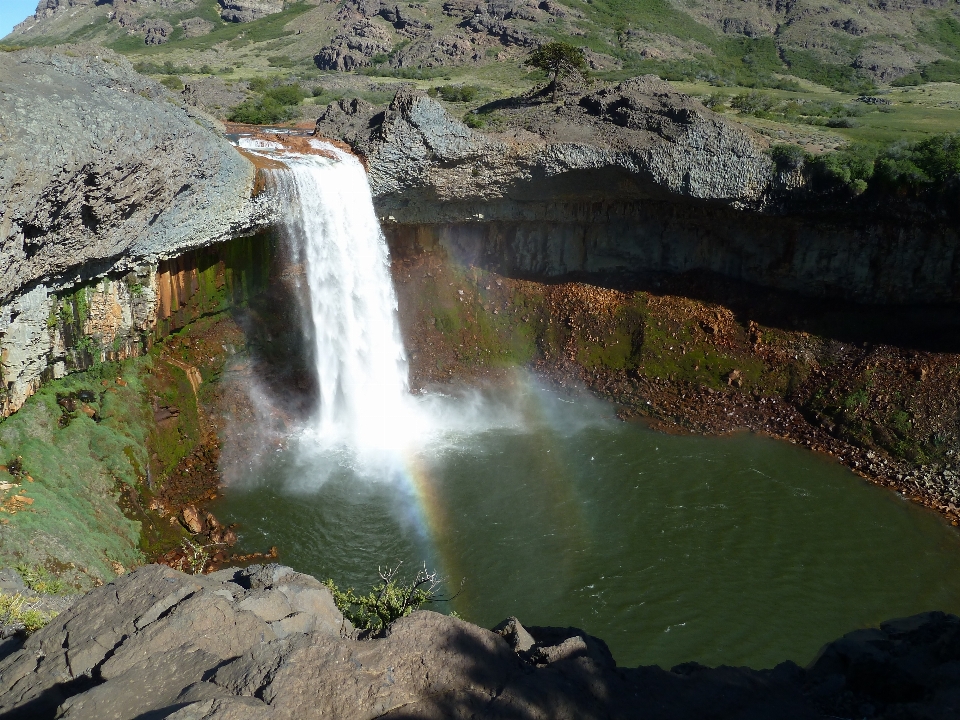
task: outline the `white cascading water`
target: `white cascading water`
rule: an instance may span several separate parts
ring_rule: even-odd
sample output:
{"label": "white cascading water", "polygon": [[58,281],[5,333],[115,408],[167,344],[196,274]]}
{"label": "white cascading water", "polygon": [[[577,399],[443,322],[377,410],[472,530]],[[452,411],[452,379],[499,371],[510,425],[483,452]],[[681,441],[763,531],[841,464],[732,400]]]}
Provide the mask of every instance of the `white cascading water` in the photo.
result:
{"label": "white cascading water", "polygon": [[[365,170],[356,158],[332,146],[314,141],[315,146],[335,155],[335,159],[317,155],[284,153],[283,162],[290,169],[274,172],[277,188],[289,208],[285,221],[294,248],[304,263],[309,291],[308,305],[313,337],[316,372],[320,396],[312,434],[326,447],[345,446],[365,453],[400,450],[415,425],[415,409],[408,396],[408,368],[397,320],[397,301],[391,281],[387,246],[374,210]],[[262,151],[269,143],[241,143]]]}
{"label": "white cascading water", "polygon": [[437,452],[492,428],[522,428],[527,425],[523,406],[489,404],[481,392],[462,388],[446,393],[409,394],[408,369],[397,317],[397,300],[390,273],[389,252],[377,218],[364,168],[354,156],[314,139],[310,144],[332,156],[292,153],[276,142],[241,138],[240,147],[281,160],[287,169],[272,172],[285,207],[284,220],[295,262],[304,264],[308,287],[303,300],[313,341],[316,373],[320,396],[314,419],[289,439],[299,461],[311,469],[296,485],[304,489],[316,487],[339,468],[348,468],[360,478],[383,479],[397,476],[412,457],[426,451]]}

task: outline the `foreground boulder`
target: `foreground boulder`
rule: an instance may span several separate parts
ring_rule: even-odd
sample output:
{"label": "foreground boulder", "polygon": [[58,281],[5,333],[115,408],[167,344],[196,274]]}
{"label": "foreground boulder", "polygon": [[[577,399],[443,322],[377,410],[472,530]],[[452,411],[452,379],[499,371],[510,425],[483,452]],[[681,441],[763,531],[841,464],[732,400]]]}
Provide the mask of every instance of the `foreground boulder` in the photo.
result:
{"label": "foreground boulder", "polygon": [[807,672],[788,662],[768,671],[724,667],[712,669],[690,663],[667,671],[656,667],[618,668],[604,642],[573,628],[525,628],[512,617],[492,631],[437,613],[420,611],[393,623],[383,638],[363,638],[337,610],[328,589],[315,579],[277,564],[221,571],[208,576],[188,576],[163,566],[147,566],[93,591],[0,662],[0,716],[7,718],[168,718],[179,720],[246,718],[758,718],[798,719],[869,710],[871,717],[954,717],[960,705],[953,668],[960,657],[960,618],[935,613],[885,625],[879,630],[860,631],[828,647]]}

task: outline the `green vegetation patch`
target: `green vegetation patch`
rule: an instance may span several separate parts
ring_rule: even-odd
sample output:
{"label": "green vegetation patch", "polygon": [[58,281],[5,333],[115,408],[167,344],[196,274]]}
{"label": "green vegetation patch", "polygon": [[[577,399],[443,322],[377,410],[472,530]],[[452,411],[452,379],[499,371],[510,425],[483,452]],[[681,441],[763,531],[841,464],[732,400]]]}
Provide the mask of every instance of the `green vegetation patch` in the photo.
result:
{"label": "green vegetation patch", "polygon": [[[37,567],[56,568],[69,583],[83,588],[114,578],[113,562],[129,567],[142,560],[137,549],[140,525],[127,519],[117,505],[120,484],[136,485],[147,462],[146,443],[150,417],[142,402],[141,373],[150,366],[149,358],[118,364],[108,363],[45,385],[15,414],[0,423],[0,488],[0,566],[22,564],[34,569],[27,573],[29,582],[52,583]],[[8,472],[12,465],[20,472]]]}
{"label": "green vegetation patch", "polygon": [[343,591],[330,579],[326,583],[331,590],[336,606],[356,628],[381,635],[393,621],[407,616],[427,603],[441,601],[440,597],[436,594],[443,581],[436,573],[430,573],[425,566],[411,578],[399,578],[399,563],[394,569],[380,572],[380,579],[367,594],[357,594],[352,587]]}
{"label": "green vegetation patch", "polygon": [[[128,54],[155,55],[178,50],[208,50],[223,42],[228,42],[231,47],[242,47],[249,44],[273,40],[294,34],[284,28],[290,21],[314,7],[307,2],[295,2],[281,12],[247,23],[227,23],[221,20],[218,13],[205,17],[218,25],[209,34],[192,38],[184,37],[180,28],[176,29],[171,40],[162,45],[150,46],[145,44],[141,36],[126,36],[107,45],[112,49]],[[185,19],[199,15],[197,10],[180,14],[179,19]]]}
{"label": "green vegetation patch", "polygon": [[434,325],[445,337],[450,346],[457,347],[459,360],[469,366],[502,367],[523,366],[537,356],[537,332],[534,324],[527,321],[539,316],[538,299],[525,296],[520,293],[513,294],[496,284],[496,276],[480,269],[453,267],[443,282],[430,278],[425,279],[417,300],[426,316],[432,316]]}
{"label": "green vegetation patch", "polygon": [[54,595],[67,593],[71,590],[66,583],[43,566],[37,565],[31,566],[24,563],[18,563],[15,568],[27,587],[38,594],[50,594]]}
{"label": "green vegetation patch", "polygon": [[807,159],[814,180],[824,184],[846,187],[857,195],[871,189],[878,192],[904,192],[922,193],[941,190],[960,176],[960,133],[934,135],[924,140],[913,142],[899,142],[883,147],[866,144],[854,144],[836,151]]}
{"label": "green vegetation patch", "polygon": [[312,96],[298,83],[270,85],[268,80],[258,78],[251,82],[251,90],[259,93],[258,97],[249,99],[233,108],[229,116],[230,121],[251,124],[264,125],[284,122],[298,116],[297,107],[304,98]]}
{"label": "green vegetation patch", "polygon": [[48,615],[37,609],[35,601],[18,594],[14,595],[7,595],[0,593],[0,628],[9,629],[28,636],[44,627],[57,613]]}

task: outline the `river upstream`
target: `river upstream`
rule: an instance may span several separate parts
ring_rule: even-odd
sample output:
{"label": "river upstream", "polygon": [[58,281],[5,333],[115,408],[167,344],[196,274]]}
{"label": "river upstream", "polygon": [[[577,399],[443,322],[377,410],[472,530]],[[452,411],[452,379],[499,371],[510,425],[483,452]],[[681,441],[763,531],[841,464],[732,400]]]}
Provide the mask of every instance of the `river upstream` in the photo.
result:
{"label": "river upstream", "polygon": [[252,454],[215,509],[216,515],[240,524],[240,548],[253,552],[276,544],[286,565],[364,591],[377,580],[377,568],[402,562],[412,571],[423,563],[445,576],[451,601],[433,606],[489,627],[512,614],[528,625],[574,625],[606,640],[620,665],[657,664],[667,667],[685,661],[770,667],[787,658],[806,665],[823,644],[855,628],[930,609],[960,612],[960,535],[936,515],[866,483],[835,462],[789,444],[747,434],[723,438],[666,435],[615,419],[612,408],[586,395],[562,395],[520,372],[509,387],[409,395],[386,251],[358,162],[340,157],[285,156],[292,169],[277,178],[292,207],[288,230],[308,269],[305,336],[314,356],[320,397],[315,417],[266,452]]}

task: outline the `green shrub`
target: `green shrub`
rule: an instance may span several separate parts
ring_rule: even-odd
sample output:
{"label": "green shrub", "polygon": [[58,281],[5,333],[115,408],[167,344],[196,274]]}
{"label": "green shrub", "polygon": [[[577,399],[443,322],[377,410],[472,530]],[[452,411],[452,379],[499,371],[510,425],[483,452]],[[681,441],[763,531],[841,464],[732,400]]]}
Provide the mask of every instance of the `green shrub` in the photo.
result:
{"label": "green shrub", "polygon": [[847,117],[835,117],[829,118],[826,122],[826,127],[837,128],[854,128],[859,127],[859,122],[853,117],[845,116]]}
{"label": "green shrub", "polygon": [[464,115],[463,120],[464,124],[473,129],[481,129],[486,125],[485,121],[481,115],[471,112],[469,112]]}
{"label": "green shrub", "polygon": [[258,76],[253,78],[249,82],[249,87],[251,91],[262,93],[266,91],[271,85],[271,80],[265,77]]}
{"label": "green shrub", "polygon": [[724,112],[726,104],[730,99],[730,97],[727,93],[715,92],[702,99],[704,106],[716,112]]}
{"label": "green shrub", "polygon": [[70,588],[61,580],[52,574],[42,566],[29,566],[25,564],[17,564],[16,568],[27,587],[33,591],[40,594],[65,594],[69,592]]}
{"label": "green shrub", "polygon": [[960,176],[960,133],[937,135],[916,143],[898,143],[888,147],[877,161],[876,168],[878,180],[883,184],[893,188],[910,188],[916,190],[942,185]]}
{"label": "green shrub", "polygon": [[251,89],[263,93],[260,98],[251,98],[233,108],[228,117],[230,121],[251,124],[263,125],[280,123],[291,119],[297,115],[296,107],[309,94],[298,83],[270,86],[268,80],[261,78],[256,78],[250,82]]}
{"label": "green shrub", "polygon": [[813,170],[815,177],[826,184],[838,184],[846,187],[856,194],[862,193],[867,187],[874,174],[876,158],[879,152],[876,147],[860,144],[853,144],[839,150],[814,157],[810,159],[808,164]]}
{"label": "green shrub", "polygon": [[268,89],[265,93],[265,98],[269,98],[282,105],[298,105],[303,99],[310,95],[297,83],[282,85]]}
{"label": "green shrub", "polygon": [[770,153],[775,165],[780,172],[787,172],[795,170],[803,166],[806,158],[806,153],[801,147],[791,144],[775,144],[770,148]]}
{"label": "green shrub", "polygon": [[906,87],[917,86],[923,84],[924,80],[919,72],[914,72],[903,76],[891,82],[891,86],[898,87]]}
{"label": "green shrub", "polygon": [[232,109],[228,117],[230,121],[247,124],[264,125],[280,123],[291,119],[294,115],[294,110],[289,106],[285,106],[269,98],[247,100]]}
{"label": "green shrub", "polygon": [[47,624],[57,614],[53,613],[49,617],[35,608],[33,603],[19,594],[11,596],[0,593],[0,628],[7,628],[29,635],[39,630]]}
{"label": "green shrub", "polygon": [[784,49],[781,54],[789,66],[792,74],[840,91],[855,94],[872,93],[876,88],[874,82],[859,70],[849,66],[824,62],[817,57],[815,53],[806,50]]}
{"label": "green shrub", "polygon": [[178,92],[183,90],[184,84],[180,77],[174,76],[168,76],[161,79],[160,82],[163,86],[173,91]]}
{"label": "green shrub", "polygon": [[370,631],[375,634],[382,634],[390,623],[410,614],[426,603],[440,600],[436,594],[443,581],[437,574],[428,572],[425,564],[411,580],[401,580],[397,578],[401,563],[391,570],[379,570],[380,579],[366,595],[359,595],[351,588],[344,591],[340,590],[332,580],[327,581],[337,607],[358,629]]}
{"label": "green shrub", "polygon": [[776,99],[766,93],[754,90],[748,92],[739,94],[731,100],[731,107],[744,114],[749,114],[768,113],[775,107],[777,103]]}

